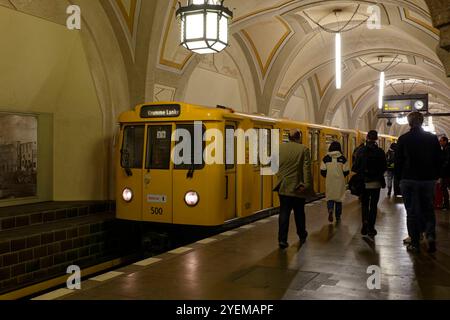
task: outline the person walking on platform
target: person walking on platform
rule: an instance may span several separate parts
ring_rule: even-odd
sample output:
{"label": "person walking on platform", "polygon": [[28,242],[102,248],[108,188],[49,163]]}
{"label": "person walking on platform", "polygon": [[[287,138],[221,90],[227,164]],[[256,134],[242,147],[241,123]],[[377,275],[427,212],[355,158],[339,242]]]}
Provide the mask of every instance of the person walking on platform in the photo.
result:
{"label": "person walking on platform", "polygon": [[436,182],[439,176],[441,165],[441,149],[436,135],[424,131],[422,127],[424,120],[424,116],[419,112],[413,112],[408,115],[408,120],[411,130],[399,138],[398,143],[395,162],[395,173],[400,181],[400,185],[407,213],[407,225],[410,242],[407,246],[407,250],[414,253],[420,253],[420,238],[422,231],[425,231],[428,244],[428,250],[431,254],[436,251],[436,219],[434,209],[434,195]]}
{"label": "person walking on platform", "polygon": [[342,203],[345,196],[346,188],[346,184],[345,177],[349,176],[350,170],[348,160],[343,156],[340,142],[333,141],[330,145],[327,156],[324,157],[321,164],[321,174],[326,180],[326,194],[327,206],[329,215],[328,219],[331,224],[333,221],[333,215],[335,214],[337,223],[341,222],[342,210]]}
{"label": "person walking on platform", "polygon": [[397,196],[397,189],[395,186],[396,183],[394,175],[395,155],[395,151],[397,147],[397,143],[392,143],[390,147],[390,148],[386,154],[387,168],[386,177],[387,179],[388,197],[391,197],[392,191],[393,185],[394,187],[394,196]]}
{"label": "person walking on platform", "polygon": [[[358,147],[357,146],[353,152],[352,157],[352,163],[355,164],[357,157],[357,156],[359,152],[365,145],[365,141],[363,139],[363,141]],[[358,195],[358,198],[361,203],[362,200],[362,194]],[[351,183],[351,180],[350,181]]]}
{"label": "person walking on platform", "polygon": [[442,150],[443,163],[440,178],[440,184],[442,192],[443,198],[442,210],[449,210],[450,205],[449,200],[449,194],[448,189],[450,185],[450,147],[448,138],[444,136],[440,138],[440,143]]}
{"label": "person walking on platform", "polygon": [[366,144],[357,152],[353,166],[351,170],[360,175],[364,180],[364,188],[361,195],[362,217],[362,226],[361,233],[364,237],[366,235],[373,237],[377,235],[377,231],[375,228],[377,215],[378,205],[381,189],[386,187],[384,176],[387,168],[386,159],[384,151],[377,146],[378,132],[373,130],[368,133]]}
{"label": "person walking on platform", "polygon": [[295,129],[290,131],[289,136],[289,142],[280,145],[279,156],[279,170],[277,174],[277,184],[273,190],[279,192],[280,203],[279,226],[279,232],[278,239],[280,249],[286,249],[289,245],[287,240],[288,236],[290,215],[292,210],[294,211],[297,233],[301,243],[305,242],[308,235],[306,230],[305,213],[305,203],[308,191],[312,189],[312,181],[310,152],[308,148],[301,144],[301,130]]}

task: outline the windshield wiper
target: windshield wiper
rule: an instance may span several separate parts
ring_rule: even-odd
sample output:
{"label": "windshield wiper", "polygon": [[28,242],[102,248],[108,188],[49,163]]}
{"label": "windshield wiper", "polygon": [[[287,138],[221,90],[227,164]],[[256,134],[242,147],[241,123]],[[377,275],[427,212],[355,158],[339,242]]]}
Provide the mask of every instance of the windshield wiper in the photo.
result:
{"label": "windshield wiper", "polygon": [[122,161],[123,167],[128,177],[134,176],[133,175],[132,170],[131,170],[129,161],[130,155],[129,151],[127,149],[123,150],[122,148],[121,152],[122,156]]}

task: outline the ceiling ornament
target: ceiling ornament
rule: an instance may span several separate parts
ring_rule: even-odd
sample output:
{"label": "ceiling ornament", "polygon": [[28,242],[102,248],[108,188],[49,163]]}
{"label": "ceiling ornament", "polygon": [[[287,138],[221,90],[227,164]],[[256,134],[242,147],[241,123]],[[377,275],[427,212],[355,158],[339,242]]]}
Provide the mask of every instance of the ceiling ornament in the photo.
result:
{"label": "ceiling ornament", "polygon": [[[370,17],[365,15],[363,15],[367,18],[357,24],[348,28],[347,28],[354,19],[359,10],[361,6],[362,5],[357,5],[357,7],[350,19],[345,23],[343,27],[341,27],[337,30],[334,30],[330,28],[328,28],[322,25],[317,21],[311,18],[309,14],[305,11],[303,11],[303,13],[311,22],[322,30],[329,33],[340,34],[338,33],[343,33],[354,30],[362,25],[367,22]],[[342,9],[336,9],[331,13],[334,13],[338,18],[338,14],[342,12]],[[322,20],[327,17],[324,17],[320,20]]]}
{"label": "ceiling ornament", "polygon": [[[397,94],[395,95],[408,95],[412,93],[415,88],[419,85],[425,85],[428,89],[430,85],[430,83],[431,82],[422,80],[416,79],[394,79],[396,80],[388,81],[388,84],[392,90]],[[401,86],[401,91],[397,90],[394,86]]]}
{"label": "ceiling ornament", "polygon": [[[342,12],[342,9],[335,9],[332,11],[335,15],[338,23],[339,29],[335,30],[324,26],[319,23],[319,21],[315,21],[306,11],[303,12],[306,17],[315,25],[319,27],[319,29],[329,33],[335,34],[335,55],[336,89],[342,89],[342,38],[341,34],[355,29],[362,25],[368,21],[370,17],[367,16],[364,20],[360,22],[353,26],[348,27],[353,21],[361,6],[359,3],[349,20],[341,27],[339,26],[340,24],[338,15]],[[326,18],[325,16],[322,20]]]}
{"label": "ceiling ornament", "polygon": [[[390,71],[398,65],[404,61],[398,56],[400,55],[396,55],[384,68],[378,68],[370,64],[360,57],[359,59],[367,66],[372,69],[380,73],[379,87],[379,91],[378,108],[382,110],[384,98],[384,90],[386,82],[385,76],[386,72]],[[378,56],[378,60],[379,64],[385,64],[384,60],[385,56],[380,55],[382,56]]]}

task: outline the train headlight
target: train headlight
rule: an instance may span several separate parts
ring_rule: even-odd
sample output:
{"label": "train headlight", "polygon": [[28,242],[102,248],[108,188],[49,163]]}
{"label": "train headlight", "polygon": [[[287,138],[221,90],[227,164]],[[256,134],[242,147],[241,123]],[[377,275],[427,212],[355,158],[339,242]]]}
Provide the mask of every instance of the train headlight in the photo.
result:
{"label": "train headlight", "polygon": [[127,188],[126,187],[123,191],[122,196],[123,200],[127,202],[131,202],[133,198],[133,191],[131,189]]}
{"label": "train headlight", "polygon": [[199,196],[197,192],[193,191],[190,191],[186,193],[184,198],[185,202],[188,206],[193,207],[197,205],[199,201]]}

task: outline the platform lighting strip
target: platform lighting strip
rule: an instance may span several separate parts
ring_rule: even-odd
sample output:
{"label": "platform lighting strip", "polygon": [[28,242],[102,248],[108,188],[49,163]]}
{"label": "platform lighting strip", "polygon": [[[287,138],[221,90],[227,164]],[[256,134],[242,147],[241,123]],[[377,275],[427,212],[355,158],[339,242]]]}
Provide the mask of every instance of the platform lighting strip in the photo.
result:
{"label": "platform lighting strip", "polygon": [[[314,24],[322,30],[326,32],[335,34],[335,43],[336,53],[335,57],[336,71],[336,89],[342,89],[342,41],[341,34],[347,32],[351,31],[359,27],[368,21],[370,17],[363,14],[359,14],[367,18],[353,26],[349,27],[350,23],[353,22],[356,15],[358,13],[361,6],[362,5],[358,4],[350,19],[341,27],[337,30],[330,29],[320,24],[319,22],[312,19],[306,11],[303,11],[303,14]],[[337,18],[338,12],[342,11],[338,9],[333,11]]]}
{"label": "platform lighting strip", "polygon": [[[367,66],[376,71],[380,73],[379,88],[378,108],[381,110],[383,106],[384,95],[386,82],[386,72],[394,68],[398,65],[404,61],[399,57],[398,53],[391,62],[383,69],[377,68],[373,66],[360,57],[359,59]],[[379,62],[383,64],[383,60],[384,56],[379,56]]]}
{"label": "platform lighting strip", "polygon": [[379,95],[378,108],[381,110],[383,106],[385,82],[385,72],[383,71],[381,72],[380,73],[379,91]]}
{"label": "platform lighting strip", "polygon": [[342,42],[341,35],[340,33],[336,33],[335,38],[335,49],[336,73],[336,89],[341,89],[342,87]]}

